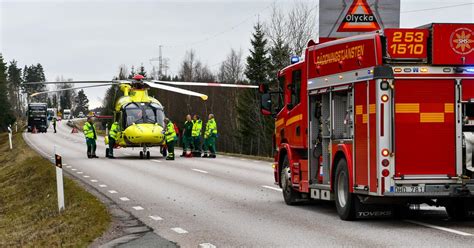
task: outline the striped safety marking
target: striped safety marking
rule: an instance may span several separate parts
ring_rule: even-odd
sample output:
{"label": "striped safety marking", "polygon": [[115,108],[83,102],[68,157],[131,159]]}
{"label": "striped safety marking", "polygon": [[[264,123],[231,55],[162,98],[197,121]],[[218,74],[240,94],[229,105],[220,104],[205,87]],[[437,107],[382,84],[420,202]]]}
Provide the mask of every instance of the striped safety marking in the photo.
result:
{"label": "striped safety marking", "polygon": [[298,114],[300,115],[297,115],[288,119],[286,122],[286,126],[288,126],[298,121],[302,120],[302,114]]}

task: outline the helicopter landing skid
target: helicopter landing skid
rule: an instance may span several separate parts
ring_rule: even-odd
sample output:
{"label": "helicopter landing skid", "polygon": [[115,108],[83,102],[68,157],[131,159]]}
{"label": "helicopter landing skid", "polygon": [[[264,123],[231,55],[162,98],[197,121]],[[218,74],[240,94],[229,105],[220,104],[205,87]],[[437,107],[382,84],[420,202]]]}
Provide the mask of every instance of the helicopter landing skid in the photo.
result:
{"label": "helicopter landing skid", "polygon": [[148,147],[144,146],[143,147],[143,151],[140,151],[140,159],[142,159],[147,158],[145,159],[150,159],[150,150],[149,152]]}

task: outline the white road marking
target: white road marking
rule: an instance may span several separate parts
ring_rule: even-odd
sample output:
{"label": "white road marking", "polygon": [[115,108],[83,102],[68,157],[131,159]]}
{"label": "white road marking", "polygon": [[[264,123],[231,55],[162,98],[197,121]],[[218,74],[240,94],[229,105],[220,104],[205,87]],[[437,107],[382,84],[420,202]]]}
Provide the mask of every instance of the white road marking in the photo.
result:
{"label": "white road marking", "polygon": [[63,166],[67,166],[69,164],[64,163]]}
{"label": "white road marking", "polygon": [[74,168],[70,170],[75,171],[78,170]]}
{"label": "white road marking", "polygon": [[157,216],[150,216],[148,217],[156,221],[163,220],[161,217]]}
{"label": "white road marking", "polygon": [[272,189],[270,190],[280,191],[281,193],[282,189],[281,188],[271,187],[273,186],[262,185],[263,188]]}
{"label": "white road marking", "polygon": [[68,168],[72,168],[72,166],[65,166]]}
{"label": "white road marking", "polygon": [[189,232],[179,227],[174,227],[176,228],[171,228],[171,230],[172,230],[179,234],[184,234]]}
{"label": "white road marking", "polygon": [[248,159],[241,158],[240,160],[242,161],[246,161]]}
{"label": "white road marking", "polygon": [[151,161],[159,163],[163,162],[162,161],[156,160],[151,160]]}
{"label": "white road marking", "polygon": [[208,174],[208,172],[203,170],[195,169],[191,169],[194,171],[206,174]]}
{"label": "white road marking", "polygon": [[216,246],[210,243],[201,243],[200,245],[199,243],[199,248],[216,248]]}
{"label": "white road marking", "polygon": [[104,188],[108,186],[104,184],[100,184],[99,187]]}
{"label": "white road marking", "polygon": [[83,172],[79,171],[75,173],[79,174],[83,174]]}
{"label": "white road marking", "polygon": [[98,180],[92,179],[92,180],[89,181],[93,182],[98,182]]}
{"label": "white road marking", "polygon": [[144,208],[140,206],[136,206],[132,207],[132,208],[138,211],[144,210]]}
{"label": "white road marking", "polygon": [[89,178],[91,176],[86,175],[82,176],[85,178]]}
{"label": "white road marking", "polygon": [[119,193],[117,191],[113,190],[109,190],[108,192],[112,194],[114,194]]}
{"label": "white road marking", "polygon": [[122,201],[129,201],[130,199],[126,197],[120,197],[119,199]]}
{"label": "white road marking", "polygon": [[452,233],[464,236],[473,236],[473,234],[468,233],[444,227],[442,227],[425,223],[411,220],[405,220],[405,222],[409,222],[410,223],[427,227],[435,229]]}

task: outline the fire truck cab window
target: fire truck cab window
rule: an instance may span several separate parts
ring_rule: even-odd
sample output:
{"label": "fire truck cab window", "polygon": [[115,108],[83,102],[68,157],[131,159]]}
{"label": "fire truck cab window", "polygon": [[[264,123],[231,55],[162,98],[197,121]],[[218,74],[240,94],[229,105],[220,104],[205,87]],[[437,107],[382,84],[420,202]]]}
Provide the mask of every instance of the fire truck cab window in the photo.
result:
{"label": "fire truck cab window", "polygon": [[301,83],[301,70],[296,70],[292,72],[292,81],[289,88],[291,92],[291,97],[290,102],[291,104],[291,108],[295,106],[300,103],[301,97],[300,99]]}

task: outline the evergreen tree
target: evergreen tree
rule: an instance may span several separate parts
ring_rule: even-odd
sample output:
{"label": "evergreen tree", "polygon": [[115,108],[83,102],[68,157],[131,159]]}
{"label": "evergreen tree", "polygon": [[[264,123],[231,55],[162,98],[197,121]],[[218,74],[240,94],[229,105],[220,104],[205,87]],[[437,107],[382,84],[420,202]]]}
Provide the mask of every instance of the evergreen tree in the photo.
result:
{"label": "evergreen tree", "polygon": [[6,75],[7,67],[5,62],[4,61],[3,56],[4,55],[0,54],[0,130],[4,131],[10,124],[14,123],[16,119],[15,118],[10,103],[7,93],[7,73]]}
{"label": "evergreen tree", "polygon": [[79,112],[84,112],[82,113],[87,114],[89,106],[89,101],[83,90],[81,89],[78,93],[76,98],[75,99],[76,106],[73,114],[77,116]]}
{"label": "evergreen tree", "polygon": [[131,69],[130,73],[128,77],[128,79],[132,79],[135,75],[136,74],[134,66],[132,66]]}
{"label": "evergreen tree", "polygon": [[[270,150],[266,147],[271,145],[271,132],[267,131],[271,129],[267,127],[273,123],[272,119],[266,120],[260,113],[260,107],[258,91],[256,90],[244,90],[239,93],[237,105],[238,123],[238,131],[243,141],[244,152],[248,153],[261,155]],[[262,24],[258,23],[254,27],[254,33],[252,34],[250,55],[247,58],[247,63],[245,71],[245,75],[251,84],[259,84],[268,82],[268,71],[270,64],[270,59],[268,56],[267,41],[261,25]]]}
{"label": "evergreen tree", "polygon": [[[24,81],[27,82],[43,82],[45,81],[45,77],[44,72],[42,65],[38,63],[37,65],[32,65],[28,67],[25,67],[24,76]],[[25,89],[29,96],[33,93],[37,92],[44,91],[46,90],[46,86],[43,84],[37,84],[33,85],[26,85]],[[45,94],[40,94],[40,95],[33,97],[32,101],[41,102],[46,102],[47,95]]]}
{"label": "evergreen tree", "polygon": [[21,85],[22,81],[21,68],[18,68],[17,63],[17,61],[13,60],[8,67],[8,90],[10,101],[15,112],[17,116],[18,117],[22,115],[23,109],[21,105],[20,93]]}

